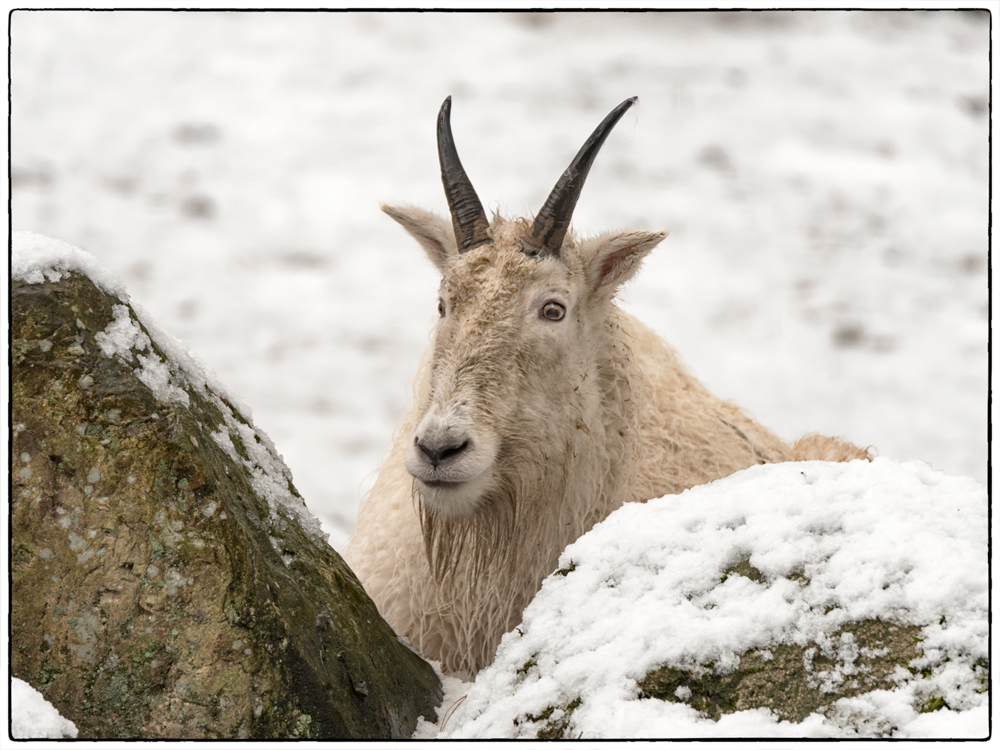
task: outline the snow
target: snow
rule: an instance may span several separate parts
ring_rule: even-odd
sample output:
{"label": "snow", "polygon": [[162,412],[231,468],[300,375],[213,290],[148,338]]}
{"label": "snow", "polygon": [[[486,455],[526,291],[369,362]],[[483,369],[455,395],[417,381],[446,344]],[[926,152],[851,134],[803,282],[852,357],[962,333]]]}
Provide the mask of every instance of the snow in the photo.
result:
{"label": "snow", "polygon": [[[550,576],[526,611],[521,626],[504,636],[494,662],[469,685],[452,685],[444,707],[467,694],[440,736],[450,738],[533,738],[542,725],[525,718],[581,699],[565,736],[590,738],[827,737],[892,734],[907,737],[983,737],[987,731],[987,717],[975,661],[988,658],[987,493],[973,478],[947,476],[922,462],[881,459],[838,464],[815,462],[760,466],[674,496],[621,508],[565,550],[559,564],[564,573]],[[836,666],[825,670],[812,667],[813,650],[803,656],[820,691],[830,692],[859,670],[860,647],[849,632],[833,638],[845,624],[871,619],[923,626],[922,654],[909,666],[932,671],[928,679],[899,668],[898,687],[836,700],[825,717],[815,713],[799,724],[781,720],[766,710],[740,711],[713,722],[682,703],[638,699],[637,681],[661,666],[691,669],[711,663],[723,674],[739,665],[739,655],[783,644],[816,645]],[[745,559],[764,576],[761,582],[724,571]],[[929,695],[942,696],[948,708],[927,715],[914,708]],[[419,736],[434,736],[433,727],[423,724]]]}
{"label": "snow", "polygon": [[[226,423],[254,454],[255,480],[270,501],[312,516],[283,488],[290,476],[336,547],[342,547],[406,400],[436,307],[437,274],[420,249],[377,209],[383,200],[445,211],[432,130],[441,100],[453,94],[453,124],[461,155],[487,209],[515,215],[536,210],[587,134],[616,103],[637,93],[641,103],[615,128],[595,165],[574,217],[582,234],[620,228],[672,231],[623,295],[622,304],[674,345],[709,389],[740,404],[786,439],[815,431],[847,437],[900,461],[920,459],[952,475],[986,481],[989,161],[989,22],[964,14],[795,13],[791,14],[116,13],[15,11],[11,17],[11,227],[44,233],[16,235],[11,274],[35,283],[80,270],[134,311],[127,321],[117,310],[102,345],[134,366],[163,402],[185,384],[212,391],[258,427]],[[789,727],[758,711],[731,715],[711,725],[672,703],[656,719],[732,736],[764,727],[775,736],[838,731],[820,716]],[[979,732],[986,707],[909,717],[899,736]],[[777,571],[826,543],[811,536],[759,556]],[[944,582],[924,567],[906,586],[926,585],[931,601]],[[622,700],[614,726],[632,726],[637,702]],[[738,609],[735,580],[711,596]],[[453,683],[442,712],[469,690]],[[754,527],[755,509],[725,540]],[[153,358],[142,328],[165,356]],[[778,625],[758,613],[755,628]]]}
{"label": "snow", "polygon": [[104,355],[109,358],[117,355],[127,360],[132,360],[132,348],[143,350],[150,344],[149,338],[131,318],[128,307],[124,305],[114,305],[112,309],[115,320],[103,330],[95,335],[95,340]]}
{"label": "snow", "polygon": [[127,298],[124,283],[115,273],[103,266],[93,255],[66,243],[34,232],[20,231],[12,239],[10,267],[12,279],[22,280],[31,284],[38,284],[46,281],[57,282],[71,272],[81,273],[89,277],[97,287],[107,294]]}
{"label": "snow", "polygon": [[12,713],[11,734],[16,739],[60,739],[77,737],[77,728],[72,722],[62,717],[54,707],[36,690],[25,682],[15,677],[11,679],[10,699],[14,709]]}

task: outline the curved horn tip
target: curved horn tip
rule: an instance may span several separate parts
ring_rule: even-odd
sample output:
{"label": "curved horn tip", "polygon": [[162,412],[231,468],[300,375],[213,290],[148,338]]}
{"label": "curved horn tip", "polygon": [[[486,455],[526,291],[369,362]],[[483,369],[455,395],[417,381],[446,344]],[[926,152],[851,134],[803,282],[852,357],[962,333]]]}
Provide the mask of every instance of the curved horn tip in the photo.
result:
{"label": "curved horn tip", "polygon": [[613,109],[611,114],[618,112],[622,114],[633,106],[638,105],[639,101],[639,96],[632,96],[622,102],[617,107]]}
{"label": "curved horn tip", "polygon": [[609,117],[617,113],[619,117],[625,113],[629,109],[633,106],[638,105],[639,101],[639,96],[632,96],[622,102],[609,113]]}
{"label": "curved horn tip", "polygon": [[610,132],[629,108],[638,102],[638,96],[633,96],[623,101],[612,110],[590,135],[558,181],[535,218],[530,231],[530,246],[540,255],[559,256],[562,243],[568,230],[574,209],[592,164]]}

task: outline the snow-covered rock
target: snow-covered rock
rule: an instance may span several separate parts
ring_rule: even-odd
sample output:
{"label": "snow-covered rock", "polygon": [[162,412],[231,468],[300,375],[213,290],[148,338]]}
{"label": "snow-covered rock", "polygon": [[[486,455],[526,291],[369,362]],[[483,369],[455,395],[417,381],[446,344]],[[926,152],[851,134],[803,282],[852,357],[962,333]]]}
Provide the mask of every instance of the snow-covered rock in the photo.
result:
{"label": "snow-covered rock", "polygon": [[623,507],[564,551],[558,572],[549,577],[524,614],[523,625],[504,636],[495,661],[470,685],[452,686],[440,713],[466,692],[440,736],[458,738],[559,736],[568,738],[763,737],[984,737],[988,731],[985,695],[988,665],[986,488],[969,478],[948,476],[920,462],[897,462],[881,457],[870,463],[790,463],[756,467],[676,496]]}

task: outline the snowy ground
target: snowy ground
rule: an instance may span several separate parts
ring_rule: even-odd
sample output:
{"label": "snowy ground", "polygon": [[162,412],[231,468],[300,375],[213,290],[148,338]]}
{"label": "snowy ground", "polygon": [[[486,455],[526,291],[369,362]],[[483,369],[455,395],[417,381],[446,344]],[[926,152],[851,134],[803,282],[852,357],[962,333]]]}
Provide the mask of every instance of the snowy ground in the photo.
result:
{"label": "snowy ground", "polygon": [[787,438],[814,431],[843,435],[897,459],[920,458],[951,474],[986,477],[988,121],[988,21],[982,14],[833,12],[766,14],[313,14],[16,12],[12,19],[12,228],[33,230],[83,247],[116,272],[161,327],[185,341],[252,410],[295,474],[296,485],[340,546],[404,403],[436,306],[436,274],[414,242],[378,210],[379,201],[408,202],[444,212],[435,151],[434,118],[445,95],[454,95],[453,124],[462,159],[488,208],[513,214],[535,211],[591,128],[619,101],[636,94],[641,100],[605,144],[576,212],[577,228],[586,233],[615,227],[672,230],[625,294],[626,305],[676,346],[699,377]]}

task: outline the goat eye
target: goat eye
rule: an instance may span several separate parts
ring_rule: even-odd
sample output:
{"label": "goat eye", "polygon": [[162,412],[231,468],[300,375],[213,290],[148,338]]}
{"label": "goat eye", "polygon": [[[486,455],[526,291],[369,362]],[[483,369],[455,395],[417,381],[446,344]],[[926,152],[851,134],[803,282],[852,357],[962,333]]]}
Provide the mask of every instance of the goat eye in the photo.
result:
{"label": "goat eye", "polygon": [[439,298],[438,304],[438,308],[439,316],[444,317],[445,313],[445,305],[443,300]]}
{"label": "goat eye", "polygon": [[564,317],[566,310],[564,306],[559,303],[550,301],[545,304],[541,310],[541,317],[553,321],[559,321]]}

